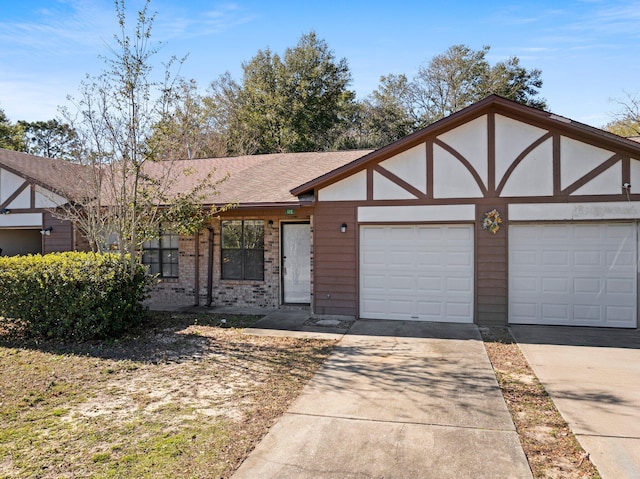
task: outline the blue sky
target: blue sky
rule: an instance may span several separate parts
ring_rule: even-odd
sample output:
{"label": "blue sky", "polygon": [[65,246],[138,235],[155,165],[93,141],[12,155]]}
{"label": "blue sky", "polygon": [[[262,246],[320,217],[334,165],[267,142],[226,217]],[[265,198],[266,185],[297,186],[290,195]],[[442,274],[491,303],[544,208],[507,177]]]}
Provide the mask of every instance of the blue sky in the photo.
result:
{"label": "blue sky", "polygon": [[[173,54],[189,56],[181,71],[183,77],[195,79],[203,89],[226,70],[236,79],[241,79],[241,64],[266,47],[277,53],[295,45],[302,34],[313,30],[327,42],[338,58],[346,57],[354,79],[350,87],[363,99],[376,88],[381,75],[406,73],[411,78],[419,67],[454,44],[465,44],[474,49],[491,46],[488,58],[492,64],[515,54],[526,68],[541,68],[544,85],[541,91],[552,112],[595,126],[604,125],[620,107],[613,100],[640,94],[640,0],[545,0],[512,2],[506,1],[370,1],[328,0],[320,2],[255,0],[228,2],[197,0],[152,0],[150,8],[158,13],[152,37],[165,43],[156,59],[158,63]],[[58,116],[57,107],[67,104],[66,96],[75,94],[86,74],[98,75],[104,65],[98,55],[106,55],[117,27],[112,0],[0,0],[0,106],[11,120],[46,120]],[[128,0],[129,22],[135,22],[135,12],[142,4],[141,0]]]}

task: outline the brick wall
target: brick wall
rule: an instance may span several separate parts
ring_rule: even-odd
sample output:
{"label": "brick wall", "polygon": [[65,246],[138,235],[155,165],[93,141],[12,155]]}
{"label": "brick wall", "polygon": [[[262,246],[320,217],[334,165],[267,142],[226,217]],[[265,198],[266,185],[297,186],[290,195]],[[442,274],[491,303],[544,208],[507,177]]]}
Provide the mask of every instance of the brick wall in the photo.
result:
{"label": "brick wall", "polygon": [[[297,211],[295,215],[279,215],[267,210],[257,210],[243,215],[226,215],[213,221],[211,225],[213,232],[213,254],[211,260],[213,278],[212,299],[212,306],[228,306],[274,308],[281,304],[280,279],[280,221],[309,221],[310,213]],[[264,248],[264,281],[226,280],[221,279],[221,221],[234,219],[255,220],[264,220],[265,229]],[[209,264],[209,230],[203,230],[198,234],[199,287],[197,293],[195,289],[196,257],[195,236],[179,238],[179,277],[175,279],[161,279],[153,287],[147,303],[155,307],[170,306],[191,306],[196,304],[196,293],[200,305],[207,304],[207,279]]]}

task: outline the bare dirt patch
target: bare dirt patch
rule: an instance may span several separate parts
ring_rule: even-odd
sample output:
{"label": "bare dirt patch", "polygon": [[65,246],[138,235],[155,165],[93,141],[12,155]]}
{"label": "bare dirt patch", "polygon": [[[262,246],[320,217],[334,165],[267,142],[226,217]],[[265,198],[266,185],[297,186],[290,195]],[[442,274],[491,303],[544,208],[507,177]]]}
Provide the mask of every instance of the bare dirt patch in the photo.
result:
{"label": "bare dirt patch", "polygon": [[326,341],[248,336],[234,326],[250,324],[258,318],[206,315],[156,314],[153,321],[125,339],[74,344],[52,342],[30,343],[0,338],[0,459],[0,478],[38,477],[43,478],[117,477],[228,478],[287,407],[331,351],[334,343]]}
{"label": "bare dirt patch", "polygon": [[506,403],[514,422],[522,445],[535,478],[564,478],[568,479],[589,478],[600,478],[599,473],[580,445],[532,370],[507,328],[480,328],[487,353],[492,364]]}

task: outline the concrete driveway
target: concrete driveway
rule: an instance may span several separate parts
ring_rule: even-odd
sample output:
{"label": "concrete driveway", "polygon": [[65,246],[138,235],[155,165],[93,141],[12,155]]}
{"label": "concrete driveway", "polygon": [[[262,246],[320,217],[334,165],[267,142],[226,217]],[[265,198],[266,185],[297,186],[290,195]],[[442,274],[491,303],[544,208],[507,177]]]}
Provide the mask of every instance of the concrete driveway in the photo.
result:
{"label": "concrete driveway", "polygon": [[604,479],[640,478],[640,330],[612,330],[595,328],[532,326],[518,326],[510,328],[526,358],[581,444],[588,453]]}
{"label": "concrete driveway", "polygon": [[487,356],[476,326],[396,321],[370,321],[358,320],[340,341],[335,350],[284,416],[279,420],[234,475],[233,479],[278,478],[332,479],[367,478],[532,478],[531,473]]}

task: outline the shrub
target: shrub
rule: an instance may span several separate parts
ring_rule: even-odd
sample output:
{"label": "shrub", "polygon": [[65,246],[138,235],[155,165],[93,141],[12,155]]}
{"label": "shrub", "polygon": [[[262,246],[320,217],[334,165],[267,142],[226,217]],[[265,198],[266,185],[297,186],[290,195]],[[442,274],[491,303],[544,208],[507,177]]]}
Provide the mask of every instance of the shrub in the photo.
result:
{"label": "shrub", "polygon": [[10,323],[21,324],[29,335],[49,338],[81,340],[114,337],[140,322],[144,313],[141,303],[145,296],[148,279],[145,266],[137,265],[134,273],[130,275],[129,264],[121,260],[120,255],[71,252],[34,255],[10,257],[0,257],[0,316]]}

